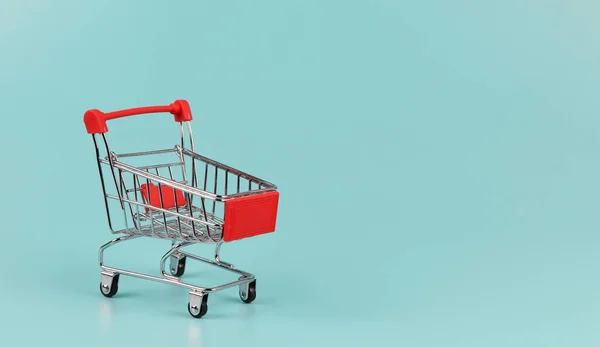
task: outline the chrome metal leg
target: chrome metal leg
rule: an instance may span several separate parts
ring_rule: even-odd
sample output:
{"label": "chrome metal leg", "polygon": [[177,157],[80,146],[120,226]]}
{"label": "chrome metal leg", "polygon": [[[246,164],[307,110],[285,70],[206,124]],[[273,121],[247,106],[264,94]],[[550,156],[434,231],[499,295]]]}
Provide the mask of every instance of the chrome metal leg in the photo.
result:
{"label": "chrome metal leg", "polygon": [[221,261],[219,255],[222,242],[220,242],[216,244],[215,251],[215,259],[216,263],[223,266],[228,267],[232,269],[234,268],[234,265],[226,262]]}
{"label": "chrome metal leg", "polygon": [[104,251],[108,248],[115,245],[116,244],[124,241],[133,239],[142,236],[140,235],[125,235],[127,236],[122,236],[114,239],[106,243],[100,247],[98,257],[99,261],[99,265],[100,267],[104,267],[103,259],[104,255]]}
{"label": "chrome metal leg", "polygon": [[[250,273],[234,268],[232,264],[220,261],[219,257],[220,245],[218,243],[215,252],[215,260],[205,258],[180,250],[194,243],[190,242],[172,243],[170,248],[162,257],[160,263],[160,268],[162,276],[155,276],[147,274],[130,271],[121,268],[111,267],[104,264],[104,251],[108,248],[118,243],[139,237],[142,235],[126,235],[114,239],[106,243],[100,247],[98,258],[99,264],[102,270],[101,275],[100,292],[107,297],[112,297],[117,293],[118,287],[119,276],[123,275],[184,287],[190,289],[189,298],[188,311],[194,318],[199,318],[205,315],[207,311],[207,302],[209,293],[220,291],[229,287],[239,286],[240,299],[244,302],[249,303],[253,301],[256,296],[255,284],[256,282],[255,277]],[[213,287],[202,287],[181,281],[180,276],[174,276],[166,272],[166,262],[169,258],[172,266],[189,258],[224,269],[237,274],[240,276],[237,280]]]}
{"label": "chrome metal leg", "polygon": [[187,242],[182,242],[178,244],[176,243],[172,244],[171,249],[162,256],[160,263],[160,270],[163,276],[170,279],[177,280],[178,280],[178,277],[173,276],[165,271],[165,264],[167,259],[169,259],[177,252],[178,256],[184,257],[177,251],[181,248],[191,245],[193,243]]}

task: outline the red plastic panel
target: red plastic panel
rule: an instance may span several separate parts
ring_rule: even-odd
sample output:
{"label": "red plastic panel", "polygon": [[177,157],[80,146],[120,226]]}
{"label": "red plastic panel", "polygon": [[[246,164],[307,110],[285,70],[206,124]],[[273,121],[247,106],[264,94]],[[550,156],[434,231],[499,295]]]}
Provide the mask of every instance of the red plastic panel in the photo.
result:
{"label": "red plastic panel", "polygon": [[[149,184],[150,190],[146,184],[141,184],[141,189],[145,202],[155,207],[167,209],[177,206],[182,206],[186,205],[185,197],[182,191],[178,190],[168,186],[161,186],[161,190],[160,193],[158,187],[151,183]],[[161,193],[162,197],[163,204],[161,207]]]}
{"label": "red plastic panel", "polygon": [[275,231],[279,194],[278,192],[269,192],[267,193],[225,201],[224,230],[223,240],[227,242],[241,239]]}

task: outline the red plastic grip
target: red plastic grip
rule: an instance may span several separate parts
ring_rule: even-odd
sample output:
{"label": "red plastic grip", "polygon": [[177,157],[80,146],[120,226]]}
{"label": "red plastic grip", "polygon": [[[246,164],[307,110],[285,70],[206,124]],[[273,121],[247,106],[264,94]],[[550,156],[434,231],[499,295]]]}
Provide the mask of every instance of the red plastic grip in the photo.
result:
{"label": "red plastic grip", "polygon": [[106,133],[108,129],[106,121],[118,118],[151,113],[172,113],[176,122],[192,121],[191,109],[187,101],[183,100],[177,100],[168,106],[154,106],[134,108],[106,113],[96,109],[92,109],[85,112],[83,119],[88,133],[91,134]]}

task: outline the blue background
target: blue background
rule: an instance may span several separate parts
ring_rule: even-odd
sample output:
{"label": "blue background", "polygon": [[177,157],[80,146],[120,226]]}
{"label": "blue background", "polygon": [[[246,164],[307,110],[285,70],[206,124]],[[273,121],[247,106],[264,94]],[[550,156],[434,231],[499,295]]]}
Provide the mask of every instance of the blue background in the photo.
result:
{"label": "blue background", "polygon": [[[594,1],[395,1],[387,0],[127,1],[1,0],[0,5],[0,100],[2,109],[1,144],[3,276],[0,291],[0,345],[123,346],[317,346],[374,344],[388,346],[597,346],[600,342],[599,217],[600,135],[599,3]],[[211,295],[208,315],[197,321],[187,315],[187,290],[122,276],[118,295],[108,300],[98,292],[97,248],[109,238],[91,141],[81,118],[86,109],[114,110],[145,105],[166,104],[180,98],[189,100],[195,118],[193,123],[198,152],[278,184],[281,196],[277,233],[223,246],[223,258],[258,275],[258,299],[251,305],[241,304],[235,289]],[[168,116],[153,115],[110,122],[109,140],[117,151],[170,147],[177,142],[177,129]],[[155,271],[168,242],[141,240],[107,252],[107,262],[143,271]],[[203,283],[222,280],[221,274],[188,265],[189,277]],[[212,248],[200,244],[197,250],[208,255]]]}

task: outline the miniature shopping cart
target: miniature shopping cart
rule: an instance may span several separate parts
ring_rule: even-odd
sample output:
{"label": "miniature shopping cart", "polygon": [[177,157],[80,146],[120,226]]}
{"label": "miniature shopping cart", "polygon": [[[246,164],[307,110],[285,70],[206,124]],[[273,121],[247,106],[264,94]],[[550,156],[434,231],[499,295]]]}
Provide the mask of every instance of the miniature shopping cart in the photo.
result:
{"label": "miniature shopping cart", "polygon": [[[279,194],[273,184],[195,153],[191,126],[192,114],[188,103],[184,100],[178,100],[167,106],[152,106],[105,113],[95,109],[87,111],[83,117],[87,132],[93,136],[109,227],[112,233],[121,235],[101,246],[99,252],[99,263],[102,270],[100,290],[105,297],[113,297],[118,291],[119,274],[185,287],[190,289],[188,311],[193,317],[200,318],[206,314],[208,294],[232,287],[238,286],[242,302],[249,303],[256,298],[256,281],[255,276],[219,259],[220,247],[225,243],[275,231]],[[169,149],[120,154],[111,151],[105,135],[108,130],[106,121],[118,118],[149,113],[171,113],[179,125],[180,143]],[[171,247],[162,257],[160,263],[161,276],[154,276],[105,265],[103,259],[104,251],[115,244],[143,236],[171,241]],[[235,281],[214,287],[201,287],[181,281],[188,258],[200,261],[237,274],[239,278]],[[215,243],[214,261],[182,250],[186,247],[196,243]],[[123,228],[116,227],[116,216],[122,218]],[[170,261],[170,272],[165,271],[167,259]]]}

